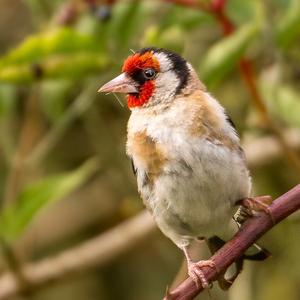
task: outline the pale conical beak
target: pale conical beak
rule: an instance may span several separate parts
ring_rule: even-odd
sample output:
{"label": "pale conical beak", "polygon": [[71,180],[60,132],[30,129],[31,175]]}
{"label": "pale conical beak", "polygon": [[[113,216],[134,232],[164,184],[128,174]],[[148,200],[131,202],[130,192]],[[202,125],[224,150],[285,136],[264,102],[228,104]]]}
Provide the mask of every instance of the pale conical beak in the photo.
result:
{"label": "pale conical beak", "polygon": [[123,73],[118,76],[105,84],[97,91],[100,92],[105,92],[128,93],[138,93],[139,91],[134,80],[129,77],[126,73]]}

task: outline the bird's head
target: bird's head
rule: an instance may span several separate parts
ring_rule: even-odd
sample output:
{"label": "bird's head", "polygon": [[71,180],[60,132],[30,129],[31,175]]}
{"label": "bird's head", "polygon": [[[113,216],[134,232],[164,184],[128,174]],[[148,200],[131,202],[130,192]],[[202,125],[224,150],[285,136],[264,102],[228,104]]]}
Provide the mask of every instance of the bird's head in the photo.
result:
{"label": "bird's head", "polygon": [[129,108],[151,107],[158,104],[169,102],[187,86],[193,68],[180,55],[164,49],[152,48],[144,48],[130,56],[125,61],[122,69],[123,73],[102,86],[99,90],[101,92],[110,92],[123,93],[127,94],[127,102]]}

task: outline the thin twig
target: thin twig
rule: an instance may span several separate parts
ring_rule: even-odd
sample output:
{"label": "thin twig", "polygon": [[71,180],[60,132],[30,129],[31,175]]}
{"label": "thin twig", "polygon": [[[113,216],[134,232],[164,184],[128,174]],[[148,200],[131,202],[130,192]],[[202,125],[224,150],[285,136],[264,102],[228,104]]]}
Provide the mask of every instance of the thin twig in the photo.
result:
{"label": "thin twig", "polygon": [[[26,257],[21,259],[24,261],[28,257],[32,257],[33,248],[37,252],[58,242],[76,234],[97,223],[98,224],[101,219],[101,223],[115,215],[114,210],[115,203],[105,208],[93,209],[99,206],[99,198],[96,204],[85,199],[85,190],[80,188],[80,193],[72,197],[72,201],[63,201],[53,207],[45,212],[43,218],[38,218],[29,228],[18,242],[17,248],[19,253]],[[248,166],[252,170],[258,167],[262,167],[271,162],[282,157],[282,150],[277,139],[271,136],[266,136],[253,141],[249,141],[243,144],[247,160]],[[285,136],[289,143],[290,147],[296,149],[300,149],[300,134],[299,130],[293,129],[285,132]],[[89,183],[85,188],[91,191],[100,184],[97,180]],[[67,211],[68,213],[68,221],[72,226],[65,226],[65,216]],[[103,127],[98,126],[99,130]]]}
{"label": "thin twig", "polygon": [[[219,250],[216,254],[211,257],[217,268],[211,268],[207,267],[203,268],[203,272],[209,283],[217,279],[219,273],[222,273],[238,258],[258,239],[268,231],[275,225],[296,211],[300,209],[300,184],[291,190],[283,195],[273,202],[269,208],[271,216],[263,212],[252,218],[247,221],[236,235]],[[191,300],[204,289],[201,287],[197,287],[190,277],[188,278],[175,289],[168,294],[163,300]],[[273,218],[274,224],[272,221]]]}
{"label": "thin twig", "polygon": [[[269,163],[279,158],[283,157],[285,153],[279,143],[278,139],[274,138],[274,136],[269,135],[262,137],[250,142],[250,141],[243,144],[243,148],[245,151],[248,166],[252,169],[264,166]],[[288,143],[289,147],[295,151],[299,151],[300,147],[300,134],[299,130],[295,129],[291,129],[283,131],[284,138]]]}
{"label": "thin twig", "polygon": [[290,147],[288,141],[285,137],[282,131],[273,119],[269,116],[267,106],[266,108],[265,102],[262,97],[258,89],[251,63],[246,58],[242,58],[239,63],[240,72],[242,77],[244,80],[251,95],[251,99],[254,105],[260,116],[262,123],[268,127],[277,139],[281,146],[284,152],[286,157],[289,161],[292,166],[298,171],[298,174],[300,174],[300,161],[299,157],[292,147]]}
{"label": "thin twig", "polygon": [[[31,92],[27,100],[24,114],[24,118],[21,129],[17,146],[15,150],[14,156],[11,162],[9,173],[6,180],[4,196],[2,208],[8,207],[14,203],[19,192],[30,176],[32,177],[34,173],[28,174],[24,161],[34,147],[41,134],[43,126],[39,109],[39,103],[40,85],[38,83],[32,87]],[[1,239],[0,242],[0,247],[4,255],[4,257],[9,268],[15,275],[16,280],[20,286],[27,287],[26,279],[24,278],[22,273],[19,271],[21,263],[19,255],[12,245],[6,241]]]}
{"label": "thin twig", "polygon": [[3,207],[7,207],[12,204],[15,200],[18,193],[22,188],[23,184],[28,180],[28,174],[26,174],[26,169],[24,163],[26,159],[34,148],[42,133],[43,129],[43,123],[41,118],[41,114],[39,110],[39,99],[40,87],[38,83],[32,87],[30,94],[27,100],[25,109],[24,116],[16,149],[15,150],[14,156],[11,162],[9,173],[6,179],[4,198],[2,205]]}
{"label": "thin twig", "polygon": [[[24,265],[20,270],[27,283],[26,288],[31,289],[42,285],[70,274],[88,269],[96,266],[98,267],[106,264],[122,253],[132,248],[151,233],[154,232],[156,227],[152,218],[147,212],[141,212],[140,214],[120,224],[97,237],[71,249],[65,251],[53,257],[47,258],[39,262]],[[21,292],[23,288],[12,272],[6,272],[0,278],[0,300],[9,298]]]}
{"label": "thin twig", "polygon": [[[106,264],[113,259],[131,248],[138,243],[150,233],[154,231],[155,227],[152,217],[145,212],[140,213],[140,214],[97,237],[81,245],[65,251],[56,256],[45,259],[40,262],[25,265],[20,269],[27,283],[27,287],[32,289],[67,275],[84,270],[89,268]],[[250,219],[231,241],[218,251],[212,258],[220,272],[224,271],[231,264],[251,245],[266,232],[274,226],[269,215],[262,213],[257,216]],[[300,184],[296,187],[274,201],[270,209],[276,224],[300,208]],[[6,299],[22,291],[19,283],[11,272],[6,272],[0,278],[0,299]],[[171,292],[168,299],[179,300],[187,300],[191,299],[203,289],[197,288],[191,279],[187,279],[181,285]],[[215,269],[204,269],[205,277],[210,281],[215,280],[218,274]]]}
{"label": "thin twig", "polygon": [[82,90],[82,91],[74,101],[70,107],[60,120],[54,125],[43,139],[39,143],[35,148],[27,159],[26,163],[29,167],[33,167],[41,163],[53,149],[74,120],[84,113],[92,104],[96,97],[96,91],[98,84],[96,80],[91,80],[87,87]]}

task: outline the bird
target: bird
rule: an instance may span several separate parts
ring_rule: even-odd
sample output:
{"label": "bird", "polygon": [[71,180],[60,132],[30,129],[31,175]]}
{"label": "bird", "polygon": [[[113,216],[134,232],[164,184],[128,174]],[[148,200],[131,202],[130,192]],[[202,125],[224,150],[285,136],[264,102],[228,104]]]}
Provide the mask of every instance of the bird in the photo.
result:
{"label": "bird", "polygon": [[[178,54],[169,50],[155,47],[147,47],[133,53],[125,59],[121,74],[101,87],[98,92],[126,93],[128,107],[131,113],[128,121],[126,151],[131,160],[134,173],[137,179],[138,190],[145,205],[152,215],[156,223],[164,235],[171,239],[183,252],[186,258],[189,275],[197,286],[209,287],[209,285],[202,270],[204,266],[216,269],[215,263],[209,259],[196,262],[190,256],[190,246],[194,240],[207,240],[214,252],[225,243],[221,237],[226,235],[241,200],[246,199],[252,208],[257,204],[265,208],[264,201],[251,201],[251,177],[248,169],[244,152],[240,144],[240,140],[234,125],[222,106],[209,92],[190,63]],[[265,249],[259,248],[259,253],[247,258],[257,260],[265,259],[269,254]]]}

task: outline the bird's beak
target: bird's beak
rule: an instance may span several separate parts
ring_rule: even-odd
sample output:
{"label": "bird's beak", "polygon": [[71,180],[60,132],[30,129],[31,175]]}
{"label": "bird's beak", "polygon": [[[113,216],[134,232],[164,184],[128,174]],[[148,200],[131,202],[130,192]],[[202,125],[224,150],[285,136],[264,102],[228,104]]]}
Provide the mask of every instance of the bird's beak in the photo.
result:
{"label": "bird's beak", "polygon": [[128,93],[138,93],[139,91],[134,80],[129,77],[126,73],[123,73],[118,76],[105,84],[97,91],[100,92],[107,92]]}

